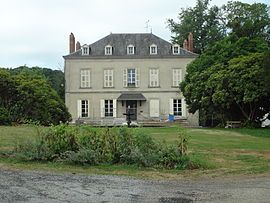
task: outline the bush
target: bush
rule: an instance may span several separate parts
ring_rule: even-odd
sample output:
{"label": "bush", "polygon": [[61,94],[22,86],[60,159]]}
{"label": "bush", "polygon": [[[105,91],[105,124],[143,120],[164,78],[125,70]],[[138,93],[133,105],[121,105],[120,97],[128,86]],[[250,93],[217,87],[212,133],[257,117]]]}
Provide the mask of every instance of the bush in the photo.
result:
{"label": "bush", "polygon": [[105,164],[131,164],[144,167],[148,167],[184,169],[191,166],[191,161],[187,154],[187,138],[184,130],[179,130],[179,143],[176,145],[168,145],[164,142],[157,142],[143,131],[143,129],[129,129],[125,127],[121,128],[94,128],[87,126],[83,126],[71,127],[64,124],[51,127],[40,133],[37,139],[34,141],[22,144],[17,149],[17,154],[22,158],[29,160],[50,160],[65,161],[76,164],[88,164],[92,165]]}
{"label": "bush", "polygon": [[11,120],[10,115],[7,109],[3,107],[0,107],[0,125],[9,125],[11,124]]}

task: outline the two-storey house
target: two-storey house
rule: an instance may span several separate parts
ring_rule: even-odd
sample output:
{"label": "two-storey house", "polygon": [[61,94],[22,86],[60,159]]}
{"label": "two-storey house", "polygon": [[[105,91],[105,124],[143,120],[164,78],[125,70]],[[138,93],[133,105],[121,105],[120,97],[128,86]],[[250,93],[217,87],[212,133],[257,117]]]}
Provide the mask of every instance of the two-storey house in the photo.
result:
{"label": "two-storey house", "polygon": [[124,114],[129,108],[132,113],[132,120],[143,121],[155,120],[166,121],[169,115],[174,115],[175,119],[186,119],[193,126],[198,125],[198,115],[189,114],[186,105],[185,100],[179,88],[179,83],[183,80],[186,73],[186,67],[197,55],[175,44],[172,44],[158,37],[151,33],[135,34],[111,34],[89,45],[87,44],[81,46],[79,42],[75,43],[75,37],[71,32],[70,39],[70,54],[65,56],[65,69],[66,91],[65,96],[66,104],[74,122],[79,119],[88,122],[109,120],[113,122],[120,118],[125,118]]}

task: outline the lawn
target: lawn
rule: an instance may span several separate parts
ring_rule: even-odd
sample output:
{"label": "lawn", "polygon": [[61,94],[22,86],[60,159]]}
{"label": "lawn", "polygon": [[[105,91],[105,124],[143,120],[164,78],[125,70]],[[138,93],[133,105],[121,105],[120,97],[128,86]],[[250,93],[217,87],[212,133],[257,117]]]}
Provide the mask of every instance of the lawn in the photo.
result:
{"label": "lawn", "polygon": [[[185,129],[189,139],[188,151],[191,157],[196,160],[202,162],[205,167],[204,169],[190,170],[181,171],[177,170],[160,170],[148,168],[147,169],[134,166],[126,166],[120,165],[110,166],[106,165],[100,166],[77,166],[61,163],[23,162],[13,158],[8,158],[4,155],[13,149],[17,143],[28,138],[34,137],[37,132],[36,127],[26,126],[8,127],[0,126],[0,167],[18,168],[34,170],[47,170],[59,172],[87,173],[110,174],[116,174],[136,176],[150,178],[165,178],[202,177],[210,177],[231,175],[270,174],[270,129]],[[164,140],[169,143],[177,144],[178,132],[178,127],[168,127],[166,128],[145,128],[144,130],[155,139],[160,140]]]}

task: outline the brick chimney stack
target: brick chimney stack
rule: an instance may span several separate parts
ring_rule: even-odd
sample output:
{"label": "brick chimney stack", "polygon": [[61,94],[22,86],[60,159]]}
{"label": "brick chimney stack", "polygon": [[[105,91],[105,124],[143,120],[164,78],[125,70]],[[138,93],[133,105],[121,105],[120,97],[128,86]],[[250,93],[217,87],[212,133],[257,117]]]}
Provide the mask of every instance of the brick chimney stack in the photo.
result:
{"label": "brick chimney stack", "polygon": [[193,52],[193,34],[190,32],[188,36],[188,50],[191,52]]}
{"label": "brick chimney stack", "polygon": [[70,53],[76,52],[75,51],[75,38],[72,32],[71,33],[69,37],[69,45]]}
{"label": "brick chimney stack", "polygon": [[79,41],[77,41],[76,46],[76,50],[77,52],[80,48],[81,50],[81,46]]}

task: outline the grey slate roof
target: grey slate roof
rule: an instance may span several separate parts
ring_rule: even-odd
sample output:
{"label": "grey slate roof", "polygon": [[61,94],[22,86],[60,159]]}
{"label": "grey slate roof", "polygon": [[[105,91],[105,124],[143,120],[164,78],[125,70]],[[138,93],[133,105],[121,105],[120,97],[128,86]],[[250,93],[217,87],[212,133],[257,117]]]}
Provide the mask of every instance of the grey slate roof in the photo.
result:
{"label": "grey slate roof", "polygon": [[[151,33],[137,33],[135,34],[111,34],[89,45],[90,51],[89,55],[82,55],[82,51],[80,50],[63,57],[66,58],[149,58],[176,57],[176,58],[183,57],[192,57],[192,58],[197,56],[197,54],[188,51],[180,47],[180,54],[176,55],[172,55],[172,44],[155,35]],[[135,46],[135,55],[127,55],[127,46],[131,44]],[[111,45],[113,48],[113,55],[105,55],[104,50],[106,45]],[[150,55],[149,47],[153,44],[157,45],[157,55]]]}

